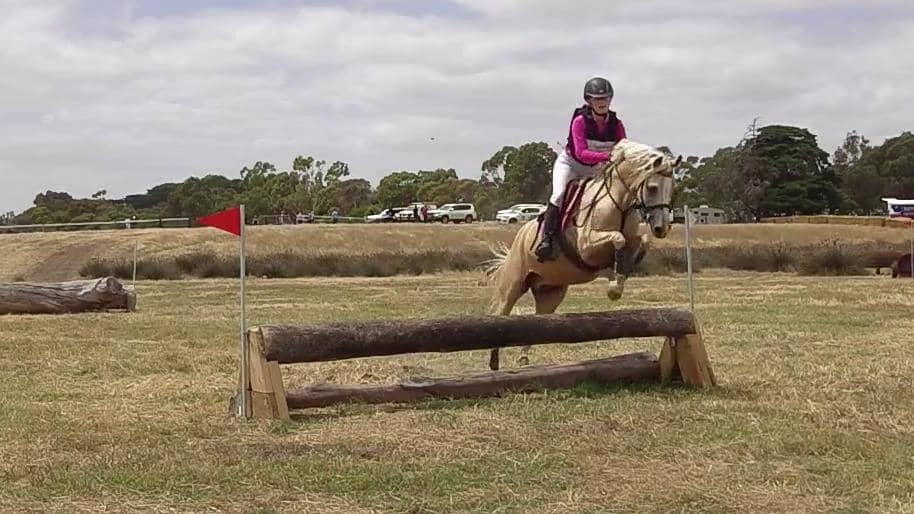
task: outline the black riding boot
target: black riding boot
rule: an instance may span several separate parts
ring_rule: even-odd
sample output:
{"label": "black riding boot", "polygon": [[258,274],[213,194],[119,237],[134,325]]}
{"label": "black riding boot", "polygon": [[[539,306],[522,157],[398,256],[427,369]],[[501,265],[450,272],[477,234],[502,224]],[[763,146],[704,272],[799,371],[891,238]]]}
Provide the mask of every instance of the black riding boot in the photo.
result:
{"label": "black riding boot", "polygon": [[549,203],[544,214],[543,225],[543,236],[539,244],[534,251],[535,254],[540,262],[556,259],[555,239],[558,235],[560,227],[560,223],[559,208]]}

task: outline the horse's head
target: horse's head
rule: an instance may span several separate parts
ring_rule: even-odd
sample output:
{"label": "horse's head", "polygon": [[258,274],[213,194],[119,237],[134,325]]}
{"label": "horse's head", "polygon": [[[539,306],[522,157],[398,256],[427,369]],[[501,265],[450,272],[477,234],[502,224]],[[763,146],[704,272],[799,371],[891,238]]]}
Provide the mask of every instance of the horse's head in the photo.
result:
{"label": "horse's head", "polygon": [[678,156],[674,161],[665,156],[656,156],[651,164],[652,171],[644,182],[640,192],[640,206],[646,216],[646,221],[653,235],[658,238],[665,238],[669,231],[671,221],[671,204],[674,187],[673,170],[681,161],[682,157]]}
{"label": "horse's head", "polygon": [[630,193],[630,208],[639,208],[653,235],[658,238],[665,238],[670,229],[672,196],[674,188],[674,168],[680,164],[682,157],[678,156],[675,160],[663,152],[648,146],[625,140],[617,147],[621,152],[616,161],[619,174]]}

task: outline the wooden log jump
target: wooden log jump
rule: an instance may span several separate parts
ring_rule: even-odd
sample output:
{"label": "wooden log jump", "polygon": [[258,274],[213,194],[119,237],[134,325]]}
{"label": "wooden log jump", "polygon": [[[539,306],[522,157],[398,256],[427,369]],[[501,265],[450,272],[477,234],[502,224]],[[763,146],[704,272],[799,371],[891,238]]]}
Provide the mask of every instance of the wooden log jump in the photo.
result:
{"label": "wooden log jump", "polygon": [[0,314],[57,314],[109,310],[117,310],[134,311],[136,304],[135,292],[127,290],[114,276],[96,279],[55,283],[18,283],[0,284]]}
{"label": "wooden log jump", "polygon": [[[668,381],[680,379],[692,387],[707,388],[717,384],[694,317],[691,312],[673,309],[629,309],[604,312],[565,314],[503,316],[470,316],[428,320],[354,322],[309,326],[261,326],[248,330],[249,349],[247,375],[242,378],[241,390],[249,395],[251,410],[245,414],[256,418],[288,419],[290,409],[323,407],[346,402],[378,403],[411,402],[432,398],[471,398],[497,395],[509,392],[527,392],[569,387],[587,380],[609,383],[620,381]],[[562,365],[533,366],[520,369],[488,372],[468,377],[413,380],[398,384],[345,386],[321,385],[287,392],[283,385],[279,364],[326,361],[425,352],[449,352],[553,343],[577,343],[610,339],[654,337],[665,337],[659,359],[648,353],[630,354],[607,359]]]}
{"label": "wooden log jump", "polygon": [[404,403],[444,397],[454,399],[492,396],[494,391],[498,392],[525,393],[553,389],[569,388],[588,380],[606,383],[621,381],[644,381],[659,376],[660,365],[655,355],[646,351],[609,358],[562,365],[531,366],[512,371],[491,371],[467,377],[409,381],[388,385],[324,386],[313,386],[286,392],[287,408],[294,409],[324,407],[347,402],[374,403]]}

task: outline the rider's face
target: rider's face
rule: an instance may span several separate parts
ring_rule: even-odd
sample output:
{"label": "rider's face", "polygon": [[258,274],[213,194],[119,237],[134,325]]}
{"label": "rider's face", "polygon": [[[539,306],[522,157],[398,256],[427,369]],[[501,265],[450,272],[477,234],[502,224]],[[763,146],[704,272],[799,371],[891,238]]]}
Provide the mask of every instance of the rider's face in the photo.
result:
{"label": "rider's face", "polygon": [[595,98],[591,97],[588,101],[591,107],[597,114],[602,115],[606,114],[608,112],[611,99],[611,97],[605,98]]}

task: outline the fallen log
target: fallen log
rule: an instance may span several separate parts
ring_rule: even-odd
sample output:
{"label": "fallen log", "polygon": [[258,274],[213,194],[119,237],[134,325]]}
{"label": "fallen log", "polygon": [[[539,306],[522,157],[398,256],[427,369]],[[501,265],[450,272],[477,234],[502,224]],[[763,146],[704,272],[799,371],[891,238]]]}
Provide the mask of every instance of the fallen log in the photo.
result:
{"label": "fallen log", "polygon": [[135,310],[136,296],[134,292],[126,290],[114,276],[96,279],[55,283],[16,283],[0,284],[0,314],[54,314],[75,313],[116,309],[130,311]]}
{"label": "fallen log", "polygon": [[604,312],[568,314],[539,314],[508,316],[469,316],[429,320],[392,320],[364,322],[343,322],[317,326],[283,326],[267,325],[251,329],[250,335],[253,344],[259,345],[266,360],[280,363],[315,362],[374,356],[429,352],[449,352],[552,343],[574,343],[609,339],[664,336],[677,337],[696,332],[696,324],[691,312],[675,309],[629,309]]}
{"label": "fallen log", "polygon": [[495,371],[464,377],[430,379],[385,385],[316,385],[286,392],[286,404],[289,409],[298,409],[324,407],[342,403],[404,403],[420,401],[431,398],[447,398],[452,399],[485,397],[508,393],[538,392],[543,390],[569,388],[588,380],[606,384],[629,381],[659,381],[660,365],[654,354],[642,352],[603,359],[560,365],[533,366],[516,370]]}

